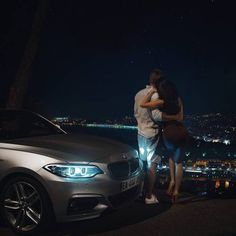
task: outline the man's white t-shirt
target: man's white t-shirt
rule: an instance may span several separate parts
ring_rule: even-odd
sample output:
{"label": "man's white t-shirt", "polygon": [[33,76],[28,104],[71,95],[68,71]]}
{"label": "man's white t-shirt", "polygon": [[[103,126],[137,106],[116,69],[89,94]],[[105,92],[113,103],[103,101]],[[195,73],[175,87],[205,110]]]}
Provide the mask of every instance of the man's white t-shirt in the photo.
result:
{"label": "man's white t-shirt", "polygon": [[[152,88],[151,86],[145,86],[147,87],[143,89],[136,94],[135,98],[134,111],[134,115],[137,121],[138,125],[138,134],[139,134],[147,138],[151,138],[157,135],[159,131],[159,125],[152,120],[161,121],[162,119],[162,112],[156,108],[151,110],[151,109],[144,108],[140,107],[140,103],[142,102],[144,98]],[[159,98],[159,97],[158,93],[154,93],[151,99],[151,100],[155,100]],[[153,120],[151,117],[152,116]]]}

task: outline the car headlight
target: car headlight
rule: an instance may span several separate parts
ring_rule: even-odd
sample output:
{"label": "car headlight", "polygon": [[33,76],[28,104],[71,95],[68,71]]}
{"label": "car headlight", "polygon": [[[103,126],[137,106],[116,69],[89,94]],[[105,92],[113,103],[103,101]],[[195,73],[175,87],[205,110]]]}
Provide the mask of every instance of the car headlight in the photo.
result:
{"label": "car headlight", "polygon": [[95,176],[99,174],[103,174],[103,171],[99,168],[97,166],[91,165],[80,165],[62,164],[49,164],[44,167],[45,169],[54,174],[62,177],[71,178],[90,178]]}

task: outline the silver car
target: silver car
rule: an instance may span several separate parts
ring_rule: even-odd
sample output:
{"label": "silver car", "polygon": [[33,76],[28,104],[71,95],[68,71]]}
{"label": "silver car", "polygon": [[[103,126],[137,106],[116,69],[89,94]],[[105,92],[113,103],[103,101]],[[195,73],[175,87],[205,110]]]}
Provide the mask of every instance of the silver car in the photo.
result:
{"label": "silver car", "polygon": [[0,110],[0,208],[1,218],[15,231],[19,233],[33,233],[44,228],[53,218],[58,222],[88,219],[99,217],[107,208],[118,208],[136,199],[140,192],[143,175],[136,150],[124,144],[100,137],[85,135],[68,134],[64,131],[46,119],[39,115],[31,112],[19,110]]}

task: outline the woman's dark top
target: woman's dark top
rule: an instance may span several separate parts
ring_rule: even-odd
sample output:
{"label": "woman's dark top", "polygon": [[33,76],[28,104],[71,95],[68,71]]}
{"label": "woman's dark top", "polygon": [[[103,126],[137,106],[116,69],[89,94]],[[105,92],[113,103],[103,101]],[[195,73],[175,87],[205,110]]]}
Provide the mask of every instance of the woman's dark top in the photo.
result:
{"label": "woman's dark top", "polygon": [[164,104],[162,108],[160,110],[165,113],[169,115],[175,115],[179,113],[181,109],[180,105],[179,104],[179,98],[175,101],[171,101],[165,102],[165,101],[164,99]]}
{"label": "woman's dark top", "polygon": [[[163,106],[160,110],[168,115],[174,115],[178,114],[181,110],[181,104],[180,106],[181,99],[179,98],[177,90],[172,82],[168,80],[164,80],[159,83],[158,88],[159,97],[164,101],[164,105]],[[179,147],[185,145],[187,138],[187,131],[182,122],[180,122],[173,120],[174,121],[163,122],[163,138],[170,143],[172,143],[175,147]]]}
{"label": "woman's dark top", "polygon": [[175,115],[179,113],[181,109],[179,101],[181,101],[180,100],[177,89],[176,88],[174,84],[170,81],[165,79],[161,79],[156,86],[157,86],[158,90],[159,98],[163,100],[164,102],[164,104],[162,108],[159,109],[163,112],[164,112],[169,115]]}

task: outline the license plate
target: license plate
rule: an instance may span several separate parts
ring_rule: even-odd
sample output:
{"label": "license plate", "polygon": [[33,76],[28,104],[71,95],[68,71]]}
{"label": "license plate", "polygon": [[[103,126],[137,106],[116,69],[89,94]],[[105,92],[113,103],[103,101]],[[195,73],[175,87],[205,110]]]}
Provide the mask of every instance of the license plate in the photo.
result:
{"label": "license plate", "polygon": [[121,190],[122,192],[127,190],[130,189],[138,184],[138,176],[135,177],[121,182]]}

